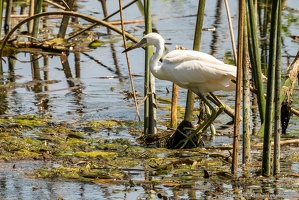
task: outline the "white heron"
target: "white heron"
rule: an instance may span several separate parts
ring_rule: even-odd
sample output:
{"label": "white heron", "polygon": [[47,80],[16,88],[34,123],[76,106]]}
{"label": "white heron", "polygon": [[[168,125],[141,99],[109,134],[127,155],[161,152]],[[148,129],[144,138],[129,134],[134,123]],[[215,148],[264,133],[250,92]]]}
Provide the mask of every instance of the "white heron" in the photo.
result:
{"label": "white heron", "polygon": [[163,59],[162,65],[158,65],[160,58],[162,58],[165,46],[165,42],[161,35],[154,33],[149,33],[142,38],[141,41],[124,50],[123,53],[140,47],[144,47],[153,45],[156,49],[155,54],[150,58],[149,66],[151,73],[157,78],[163,80],[167,80],[172,82],[183,88],[189,89],[199,96],[205,102],[212,112],[208,120],[204,122],[196,129],[195,133],[205,130],[222,111],[223,107],[220,101],[216,100],[219,108],[215,109],[206,98],[207,93],[220,90],[227,91],[235,90],[235,86],[234,82],[236,79],[236,73],[237,69],[236,66],[226,64],[212,56],[208,54],[197,51],[189,50],[174,50],[165,55]]}

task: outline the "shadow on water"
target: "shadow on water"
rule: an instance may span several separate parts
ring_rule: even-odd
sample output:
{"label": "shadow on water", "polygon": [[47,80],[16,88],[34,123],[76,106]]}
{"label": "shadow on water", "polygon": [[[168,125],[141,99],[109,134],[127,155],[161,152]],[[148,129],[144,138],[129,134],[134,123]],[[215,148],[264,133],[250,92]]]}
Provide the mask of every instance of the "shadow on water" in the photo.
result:
{"label": "shadow on water", "polygon": [[[0,110],[1,118],[9,118],[16,115],[35,114],[42,116],[51,116],[53,123],[64,122],[71,124],[78,121],[83,123],[71,128],[84,132],[83,124],[90,121],[118,120],[128,122],[134,122],[136,117],[133,100],[129,97],[130,86],[126,64],[124,57],[121,53],[123,49],[120,35],[115,34],[108,29],[100,39],[104,45],[92,50],[88,48],[77,47],[68,55],[41,55],[18,53],[15,57],[5,58],[6,62],[1,65]],[[171,173],[159,173],[155,170],[148,170],[141,164],[145,161],[141,159],[136,169],[121,169],[126,176],[114,182],[99,182],[95,179],[89,182],[74,181],[70,179],[64,179],[58,176],[52,179],[40,179],[36,177],[32,177],[33,169],[44,167],[56,169],[61,165],[47,160],[41,161],[32,161],[2,162],[0,169],[0,198],[7,199],[97,199],[105,198],[110,199],[178,199],[243,198],[295,198],[298,194],[298,180],[287,177],[277,178],[247,182],[241,178],[235,182],[224,173],[213,172],[211,176],[216,178],[211,180],[204,178],[202,165],[194,162],[195,168],[188,171],[178,170],[175,165],[168,169]],[[171,43],[167,48],[172,50],[176,44],[191,48],[194,29],[195,17],[176,17],[187,16],[197,11],[197,5],[192,1],[152,1],[153,11],[153,17],[161,20],[154,20],[154,27],[166,38],[172,38]],[[205,32],[201,47],[203,52],[209,52],[216,57],[227,60],[231,59],[231,46],[224,15],[223,1],[217,0],[209,2],[214,5],[207,6],[206,27],[215,27],[215,32]],[[108,128],[100,131],[87,127],[93,130],[84,137],[92,137],[95,141],[99,138],[104,140],[124,138],[137,145],[135,140],[140,134],[122,127],[118,129]],[[102,11],[99,11],[99,1],[76,2],[78,11],[91,13],[98,18],[103,18],[118,7],[117,1],[109,1],[101,0]],[[143,95],[143,52],[138,51],[130,54],[137,92]],[[219,132],[215,139],[207,142],[207,146],[230,145],[232,141],[229,128]],[[286,36],[284,43],[286,56],[283,62],[285,66],[298,49],[298,44]],[[160,125],[161,130],[165,130],[169,112],[167,104],[160,103],[158,113],[160,120],[164,123]],[[171,88],[171,83],[157,80],[157,93],[163,99],[167,99],[171,96],[166,92],[166,88]],[[49,31],[43,37],[55,37],[56,25],[59,21],[43,20],[44,24],[43,29]],[[143,24],[126,24],[126,29],[141,39],[144,28]],[[297,174],[299,170],[298,163],[286,161],[282,164],[283,172]],[[69,33],[76,31],[85,27],[87,23],[77,18],[72,18]],[[124,11],[127,19],[141,19],[142,15],[137,12],[135,8],[131,7]],[[233,24],[237,24],[237,1],[230,2],[233,19]],[[179,104],[182,108],[185,104],[185,90],[180,90]],[[216,123],[216,127],[221,127],[228,119],[222,115]],[[233,105],[232,94],[228,94],[224,99],[229,105]],[[156,165],[167,156],[168,152],[157,156]],[[13,14],[23,14],[24,8],[16,7]],[[290,132],[296,132],[295,120],[290,127]],[[261,151],[253,150],[253,155],[257,160]],[[171,153],[188,157],[182,151]],[[104,30],[100,26],[93,30],[99,33]],[[293,152],[296,148],[288,147],[286,151]],[[292,14],[298,18],[298,12],[285,14]],[[33,134],[29,131],[20,136]],[[138,101],[142,101],[143,97],[138,95]],[[228,167],[227,162],[223,161],[223,166]],[[293,34],[297,29],[288,30]],[[205,166],[211,170],[215,166]],[[29,58],[30,62],[22,62]],[[256,172],[252,172],[251,176],[255,176]],[[49,11],[56,9],[49,7]],[[294,22],[297,27],[299,22]],[[119,19],[115,17],[111,21]],[[84,161],[83,157],[80,162]]]}

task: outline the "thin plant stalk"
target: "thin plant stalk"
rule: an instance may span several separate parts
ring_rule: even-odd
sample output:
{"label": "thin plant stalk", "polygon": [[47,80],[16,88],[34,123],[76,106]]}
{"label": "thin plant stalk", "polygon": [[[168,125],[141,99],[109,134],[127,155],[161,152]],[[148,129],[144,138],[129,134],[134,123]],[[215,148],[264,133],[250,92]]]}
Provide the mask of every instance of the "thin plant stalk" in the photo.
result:
{"label": "thin plant stalk", "polygon": [[[3,18],[2,20],[3,12],[3,7],[4,1],[3,1],[1,2],[0,3],[0,37],[1,39],[2,29],[2,22]],[[3,69],[2,62],[0,59],[0,75],[3,75]]]}
{"label": "thin plant stalk", "polygon": [[12,7],[12,0],[7,0],[6,3],[7,1],[6,10],[5,18],[4,27],[4,33],[7,34],[10,28],[10,19]]}
{"label": "thin plant stalk", "polygon": [[[193,50],[198,51],[200,51],[200,44],[201,40],[203,23],[204,19],[204,12],[205,8],[206,0],[200,0],[198,5],[197,18],[195,32],[194,37]],[[185,116],[188,120],[190,117],[190,121],[192,120],[192,116],[194,105],[194,93],[189,90],[188,91],[187,95],[186,108]],[[211,136],[214,137],[216,133],[215,128],[213,124],[210,125]],[[206,110],[208,115],[210,115],[210,111],[208,107],[209,106],[205,106],[208,108]]]}
{"label": "thin plant stalk", "polygon": [[273,109],[274,91],[275,73],[276,63],[277,41],[278,14],[278,10],[280,3],[277,1],[273,1],[272,4],[271,18],[270,39],[269,53],[268,76],[267,88],[266,107],[266,114],[267,118],[265,118],[264,129],[263,155],[262,158],[262,175],[265,176],[270,176],[271,162],[271,138],[273,130],[272,129],[272,121],[273,117],[272,115]]}
{"label": "thin plant stalk", "polygon": [[[135,89],[134,83],[132,75],[132,71],[131,69],[129,60],[127,52],[126,53],[126,58],[129,74],[130,80],[133,96],[134,101],[136,110],[136,113],[139,120],[140,122],[140,116],[138,107],[139,107],[138,105]],[[119,4],[120,10],[119,8],[121,21],[122,32],[124,33],[125,32],[124,30],[124,26],[123,21],[124,23],[123,14],[122,0],[119,0]],[[127,46],[126,41],[125,33],[124,35],[123,33],[123,37],[124,47],[126,47]]]}
{"label": "thin plant stalk", "polygon": [[[32,37],[32,40],[34,40],[33,38],[36,38],[37,38],[39,29],[40,22],[40,18],[35,18],[34,20],[33,27],[31,35],[32,35],[33,39]],[[37,14],[42,12],[42,8],[43,0],[37,0],[36,4],[34,6],[34,14]]]}
{"label": "thin plant stalk", "polygon": [[1,1],[0,4],[0,37],[1,39],[2,29],[2,23],[3,17],[2,19],[3,13],[3,7],[4,1]]}
{"label": "thin plant stalk", "polygon": [[184,119],[190,121],[192,121],[193,115],[194,105],[195,95],[192,91],[188,90],[187,93],[186,103],[185,112]]}
{"label": "thin plant stalk", "polygon": [[[64,15],[62,19],[59,31],[57,37],[60,38],[64,38],[66,34],[67,26],[68,28],[69,20],[70,16],[66,15]],[[75,0],[68,0],[67,2],[68,8],[66,9],[67,11],[72,10],[73,6],[74,6]]]}
{"label": "thin plant stalk", "polygon": [[[242,75],[243,73],[243,152],[242,163],[247,164],[250,162],[250,83],[249,76],[250,72],[249,70],[248,53],[247,32],[245,28],[244,33],[243,41],[244,45],[244,52],[243,59],[244,63],[243,70]],[[237,62],[237,53],[234,36],[232,25],[230,12],[228,2],[227,0],[224,0],[226,8],[228,20],[229,25],[233,51],[235,63]]]}
{"label": "thin plant stalk", "polygon": [[274,121],[275,121],[274,126],[274,149],[273,170],[273,174],[276,175],[280,173],[280,143],[281,125],[280,121],[281,111],[280,94],[281,86],[281,47],[282,49],[281,42],[281,27],[282,29],[281,20],[281,10],[282,5],[281,0],[279,0],[278,10],[278,14],[277,35],[277,42],[276,59],[275,80],[275,95],[274,100],[275,98],[274,104],[275,108]]}
{"label": "thin plant stalk", "polygon": [[[206,0],[200,0],[198,6],[197,18],[195,31],[193,47],[193,50],[199,51],[200,49],[200,44],[201,38],[202,28],[204,17],[204,12]],[[194,94],[192,91],[188,90],[187,95],[186,106],[185,110],[185,114],[184,119],[189,121],[193,121],[192,120],[194,105]]]}
{"label": "thin plant stalk", "polygon": [[[31,55],[31,59],[32,61],[31,65],[32,75],[33,80],[41,80],[40,70],[39,67],[39,61],[38,56],[34,55]],[[33,25],[32,32],[31,34],[33,38],[30,40],[33,41],[38,37],[38,33],[40,26],[40,18],[36,18],[32,21],[34,22]],[[34,5],[34,14],[38,14],[42,12],[42,4],[43,0],[36,0],[35,4]]]}
{"label": "thin plant stalk", "polygon": [[204,13],[206,0],[200,0],[198,5],[197,18],[195,31],[194,38],[193,46],[193,50],[198,51],[200,50],[200,45],[202,33],[202,29],[204,18]]}
{"label": "thin plant stalk", "polygon": [[255,136],[257,135],[258,131],[258,111],[257,107],[258,107],[257,99],[257,95],[254,93],[252,93],[252,98],[251,103],[252,107],[251,112],[252,110],[252,135]]}
{"label": "thin plant stalk", "polygon": [[[149,108],[149,100],[148,100],[150,89],[149,90],[150,84],[150,78],[149,61],[150,55],[149,55],[152,48],[153,47],[146,47],[145,52],[145,66],[144,85],[144,95],[146,98],[144,102],[144,134],[149,134],[149,117],[150,113]],[[144,9],[145,27],[145,32],[148,33],[151,31],[148,29],[152,27],[149,25],[148,25],[147,6],[147,0],[144,0],[143,9]]]}
{"label": "thin plant stalk", "polygon": [[174,83],[172,85],[172,93],[171,110],[171,114],[170,127],[174,129],[178,128],[177,127],[177,114],[178,98],[178,90],[179,86]]}
{"label": "thin plant stalk", "polygon": [[246,4],[245,0],[239,0],[239,5],[238,34],[238,40],[237,71],[236,87],[235,108],[235,115],[234,126],[233,147],[232,162],[232,166],[231,170],[232,174],[237,174],[238,166],[238,158],[239,146],[240,130],[240,126],[241,118],[240,120],[241,112],[241,108],[242,86],[242,73],[243,63],[244,43],[243,45],[244,38],[244,34],[245,16]]}
{"label": "thin plant stalk", "polygon": [[48,2],[46,3],[50,4],[55,7],[61,9],[65,10],[66,8],[63,6],[50,0],[44,0],[44,2]]}
{"label": "thin plant stalk", "polygon": [[[28,14],[30,17],[33,16],[35,11],[34,10],[35,4],[35,0],[30,0],[29,10],[29,14]],[[30,33],[32,32],[33,26],[33,22],[35,21],[28,21],[27,26],[29,34]]]}
{"label": "thin plant stalk", "polygon": [[[153,48],[151,47],[146,47],[145,54],[145,74],[144,91],[144,95],[148,97],[145,102],[144,105],[144,133],[147,134],[154,134],[157,132],[156,125],[156,109],[155,84],[155,80],[149,69],[149,64],[150,58],[153,54]],[[149,0],[144,0],[144,2],[145,30],[146,34],[152,32],[152,28],[151,7],[151,1]]]}
{"label": "thin plant stalk", "polygon": [[259,47],[256,27],[257,23],[256,22],[256,18],[253,3],[252,1],[247,1],[248,3],[247,28],[248,26],[248,39],[249,37],[248,45],[252,48],[249,48],[250,57],[252,68],[252,72],[255,88],[257,89],[257,93],[258,105],[261,123],[263,123],[265,119],[265,115],[266,103],[264,95],[263,75],[262,74],[260,58]]}
{"label": "thin plant stalk", "polygon": [[230,33],[232,44],[233,53],[235,62],[236,64],[237,58],[237,53],[235,41],[234,36],[232,23],[231,18],[230,11],[228,3],[228,0],[224,0],[226,8],[227,15],[228,21],[230,32]]}
{"label": "thin plant stalk", "polygon": [[[244,32],[244,42],[243,40],[244,46],[244,55],[243,59],[244,63],[243,68],[243,146],[242,163],[246,166],[251,166],[247,164],[249,164],[251,159],[250,136],[250,126],[251,122],[250,119],[251,115],[250,96],[250,71],[249,67],[250,67],[248,51],[247,29],[245,27]],[[245,23],[246,25],[246,21],[245,19]]]}

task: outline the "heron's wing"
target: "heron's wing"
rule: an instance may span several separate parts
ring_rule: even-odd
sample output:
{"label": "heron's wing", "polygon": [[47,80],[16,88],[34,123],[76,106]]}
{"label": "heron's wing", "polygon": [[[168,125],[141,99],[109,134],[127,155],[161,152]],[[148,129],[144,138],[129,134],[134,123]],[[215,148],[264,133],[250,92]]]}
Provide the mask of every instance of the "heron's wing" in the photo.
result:
{"label": "heron's wing", "polygon": [[164,59],[162,67],[164,73],[168,75],[167,79],[177,84],[182,87],[187,88],[193,87],[197,88],[200,92],[207,92],[219,90],[229,90],[231,87],[231,80],[236,78],[236,67],[234,66],[225,64],[214,57],[207,54],[193,51],[186,51],[184,50],[180,51],[176,50],[175,53],[171,53],[167,54],[166,59]]}
{"label": "heron's wing", "polygon": [[198,60],[207,63],[215,64],[220,65],[224,64],[223,62],[217,59],[213,56],[202,52],[189,50],[174,50],[170,52],[163,58],[163,63],[177,63],[192,60]]}

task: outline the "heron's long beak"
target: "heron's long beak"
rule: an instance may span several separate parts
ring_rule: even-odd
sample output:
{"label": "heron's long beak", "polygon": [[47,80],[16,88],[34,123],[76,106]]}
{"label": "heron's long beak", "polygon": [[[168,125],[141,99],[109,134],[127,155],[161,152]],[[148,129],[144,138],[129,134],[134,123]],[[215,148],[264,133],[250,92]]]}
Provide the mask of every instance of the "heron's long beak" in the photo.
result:
{"label": "heron's long beak", "polygon": [[130,51],[134,49],[147,46],[147,43],[145,42],[147,42],[145,38],[144,37],[141,41],[135,44],[134,44],[123,51],[122,53]]}

